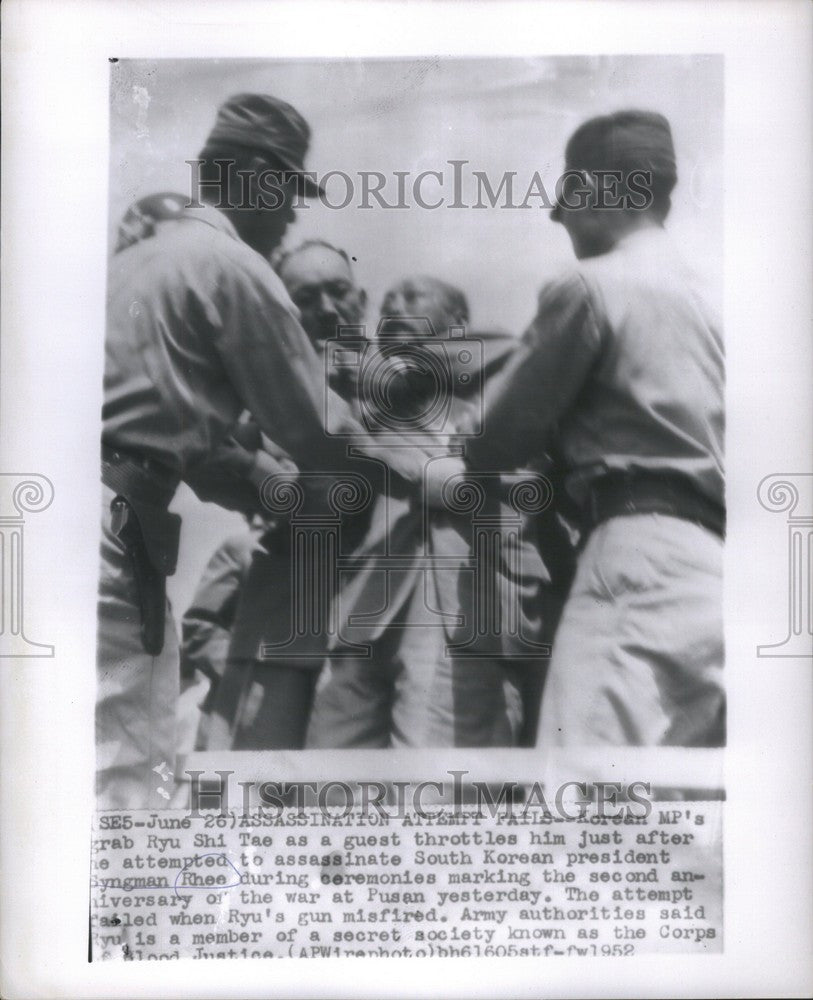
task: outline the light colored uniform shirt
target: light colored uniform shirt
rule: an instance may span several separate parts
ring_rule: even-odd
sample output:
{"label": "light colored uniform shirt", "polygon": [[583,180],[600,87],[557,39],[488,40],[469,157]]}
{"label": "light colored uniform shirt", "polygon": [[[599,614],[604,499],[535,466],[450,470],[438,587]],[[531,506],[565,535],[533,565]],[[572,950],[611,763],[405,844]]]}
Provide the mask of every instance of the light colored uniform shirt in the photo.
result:
{"label": "light colored uniform shirt", "polygon": [[227,435],[245,408],[269,436],[281,444],[302,465],[333,469],[344,452],[345,442],[326,436],[323,427],[325,399],[324,370],[299,322],[298,313],[278,277],[264,258],[239,239],[229,220],[214,208],[205,207],[158,225],[155,234],[116,254],[110,262],[102,439],[107,445],[157,461],[180,477],[204,460]]}
{"label": "light colored uniform shirt", "polygon": [[467,457],[473,467],[496,469],[514,468],[541,453],[554,432],[569,475],[566,485],[576,500],[584,500],[586,484],[609,470],[643,470],[679,473],[689,478],[699,492],[719,504],[724,504],[724,356],[720,322],[702,296],[697,279],[675,254],[663,228],[634,231],[607,254],[582,261],[540,291],[538,312],[516,352],[488,393],[483,436],[470,441]]}

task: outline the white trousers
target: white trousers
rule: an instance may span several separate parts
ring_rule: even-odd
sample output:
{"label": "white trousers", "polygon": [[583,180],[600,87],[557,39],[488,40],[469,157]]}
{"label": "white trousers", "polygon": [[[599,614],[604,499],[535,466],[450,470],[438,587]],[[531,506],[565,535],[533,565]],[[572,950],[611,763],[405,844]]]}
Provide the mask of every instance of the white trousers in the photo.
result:
{"label": "white trousers", "polygon": [[706,745],[720,740],[725,702],[723,684],[722,560],[723,544],[719,537],[694,523],[657,513],[615,517],[595,527],[579,559],[576,576],[554,641],[551,665],[544,693],[538,744],[544,746],[635,745]]}

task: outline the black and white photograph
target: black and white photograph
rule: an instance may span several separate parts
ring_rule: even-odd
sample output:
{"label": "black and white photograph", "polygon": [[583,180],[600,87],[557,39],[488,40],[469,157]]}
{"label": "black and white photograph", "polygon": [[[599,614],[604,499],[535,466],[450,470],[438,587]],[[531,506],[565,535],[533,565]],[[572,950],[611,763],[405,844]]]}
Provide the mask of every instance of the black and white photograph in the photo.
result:
{"label": "black and white photograph", "polygon": [[719,308],[721,267],[722,58],[657,56],[335,61],[116,61],[111,64],[111,247],[102,442],[102,562],[99,611],[97,750],[99,807],[146,808],[167,803],[159,768],[172,768],[182,740],[199,751],[584,746],[722,746],[725,732],[721,552],[725,533],[724,338]]}
{"label": "black and white photograph", "polygon": [[[616,844],[613,852],[565,851],[566,866],[592,879],[588,864],[623,865],[627,884],[674,880],[669,853],[635,850],[633,843],[690,845],[707,833],[703,888],[640,889],[624,899],[675,904],[650,925],[647,909],[611,908],[615,893],[590,909],[552,906],[450,911],[374,908],[387,900],[430,906],[424,891],[380,893],[375,872],[360,881],[371,913],[354,909],[358,894],[312,893],[316,861],[328,885],[335,866],[394,864],[386,853],[358,854],[362,845],[398,845],[398,833],[346,839],[342,853],[304,852],[289,906],[257,910],[253,885],[270,883],[261,858],[230,850],[180,856],[173,889],[242,888],[206,897],[222,911],[194,913],[215,932],[152,936],[154,948],[109,929],[115,891],[131,882],[93,876],[92,952],[103,957],[262,957],[272,952],[219,947],[249,940],[227,925],[261,922],[250,943],[267,942],[272,915],[290,954],[480,954],[468,935],[508,954],[543,954],[539,939],[550,954],[628,955],[653,950],[717,950],[722,946],[719,823],[726,710],[722,603],[725,526],[725,349],[720,310],[723,59],[701,55],[512,59],[111,61],[111,222],[101,442],[102,518],[96,701],[97,806],[101,810],[232,809],[238,785],[245,817],[333,815],[338,794],[379,822],[399,800],[397,782],[374,781],[377,798],[357,801],[344,780],[318,785],[311,800],[274,751],[320,752],[342,769],[344,751],[360,751],[383,778],[378,751],[435,752],[432,769],[412,758],[410,780],[443,775],[441,751],[523,750],[541,775],[559,750],[601,754],[612,748],[718,749],[701,758],[709,788],[663,788],[664,781],[569,783],[603,823],[647,821],[654,798],[672,818],[675,799],[711,802],[696,832],[609,833],[538,840],[561,848]],[[451,886],[481,862],[494,881],[523,885],[484,895],[515,904],[537,901],[562,860],[549,852],[416,851],[398,886],[441,866]],[[436,807],[492,806],[571,822],[561,784],[510,782],[510,754],[500,754],[502,791],[456,770],[457,786],[437,785]],[[427,847],[518,842],[462,832],[429,839]],[[182,841],[152,834],[141,857],[151,865]],[[455,923],[455,932],[412,930],[416,916]],[[102,828],[93,843],[101,858],[119,846]],[[627,915],[606,940],[591,923]],[[421,817],[428,801],[417,783],[410,803]],[[171,881],[135,879],[132,888],[168,888]],[[196,845],[221,849],[224,839],[203,834]]]}

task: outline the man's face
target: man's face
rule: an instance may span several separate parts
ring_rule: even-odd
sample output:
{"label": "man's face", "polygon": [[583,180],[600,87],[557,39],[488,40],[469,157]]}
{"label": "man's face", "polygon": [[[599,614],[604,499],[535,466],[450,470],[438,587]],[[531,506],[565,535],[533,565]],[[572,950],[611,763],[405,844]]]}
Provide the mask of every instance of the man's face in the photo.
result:
{"label": "man's face", "polygon": [[298,198],[296,177],[284,178],[279,172],[275,172],[259,158],[255,158],[234,193],[235,207],[231,209],[230,216],[241,238],[266,259],[280,244],[288,227],[295,219],[294,206]]}
{"label": "man's face", "polygon": [[280,276],[291,298],[300,311],[303,327],[317,350],[322,352],[326,340],[336,337],[338,325],[354,325],[363,321],[366,304],[366,293],[355,285],[350,265],[337,251],[315,244],[293,253],[284,261]]}
{"label": "man's face", "polygon": [[436,334],[442,336],[450,326],[462,322],[462,317],[452,309],[443,286],[428,277],[415,277],[407,279],[390,289],[385,295],[381,308],[381,317],[387,321],[383,332],[399,340],[414,340],[417,336],[425,336],[425,326],[416,320],[422,317],[429,319]]}

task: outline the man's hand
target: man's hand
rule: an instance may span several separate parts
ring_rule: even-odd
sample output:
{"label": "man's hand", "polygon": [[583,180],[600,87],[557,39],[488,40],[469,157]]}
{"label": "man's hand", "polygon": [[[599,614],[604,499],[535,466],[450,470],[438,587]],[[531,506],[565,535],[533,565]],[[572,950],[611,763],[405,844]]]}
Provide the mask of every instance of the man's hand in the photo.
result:
{"label": "man's hand", "polygon": [[447,509],[449,504],[443,500],[443,485],[454,477],[463,475],[467,469],[461,458],[448,456],[432,460],[427,463],[425,470],[425,499],[428,506],[437,509]]}
{"label": "man's hand", "polygon": [[251,464],[246,474],[247,479],[260,489],[269,477],[281,474],[295,474],[299,471],[295,463],[287,457],[276,457],[261,448],[251,454]]}

